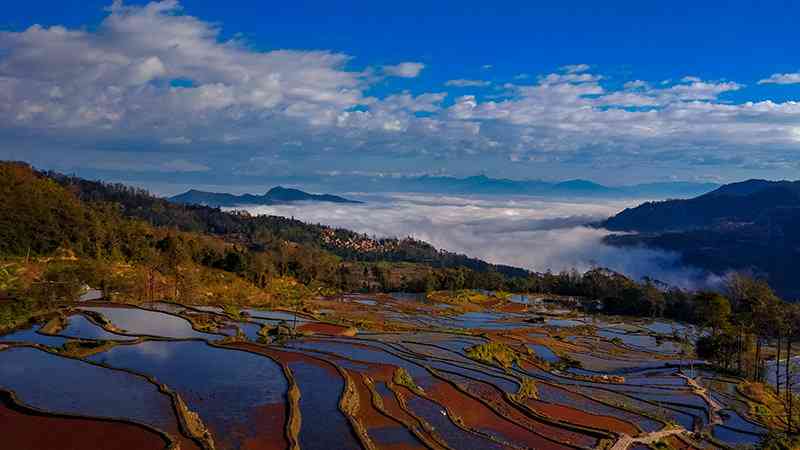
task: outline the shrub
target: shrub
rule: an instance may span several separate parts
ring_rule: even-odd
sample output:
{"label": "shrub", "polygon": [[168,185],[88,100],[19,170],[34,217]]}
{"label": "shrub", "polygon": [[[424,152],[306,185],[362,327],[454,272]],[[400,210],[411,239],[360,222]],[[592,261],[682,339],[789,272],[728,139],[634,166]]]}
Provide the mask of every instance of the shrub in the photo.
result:
{"label": "shrub", "polygon": [[504,368],[508,369],[514,364],[519,362],[520,357],[512,348],[505,344],[494,342],[490,342],[471,347],[466,350],[466,354],[470,358],[491,364],[495,362]]}

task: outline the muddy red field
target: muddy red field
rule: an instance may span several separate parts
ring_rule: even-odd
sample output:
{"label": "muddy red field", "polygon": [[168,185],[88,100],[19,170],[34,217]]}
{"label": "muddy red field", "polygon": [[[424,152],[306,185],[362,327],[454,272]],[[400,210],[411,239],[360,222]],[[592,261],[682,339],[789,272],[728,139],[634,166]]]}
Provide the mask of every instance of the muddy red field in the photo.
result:
{"label": "muddy red field", "polygon": [[84,450],[88,449],[123,450],[137,449],[146,450],[164,450],[169,444],[167,439],[155,431],[136,424],[105,420],[78,418],[44,414],[14,403],[6,393],[0,393],[0,427],[1,445],[4,450]]}

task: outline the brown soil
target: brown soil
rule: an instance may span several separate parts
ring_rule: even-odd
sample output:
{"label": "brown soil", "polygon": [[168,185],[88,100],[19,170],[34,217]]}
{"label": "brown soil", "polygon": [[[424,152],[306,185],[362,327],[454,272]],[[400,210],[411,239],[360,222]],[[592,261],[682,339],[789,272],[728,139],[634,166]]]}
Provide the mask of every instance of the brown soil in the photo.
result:
{"label": "brown soil", "polygon": [[355,336],[354,328],[339,325],[324,323],[307,323],[297,327],[298,331],[305,333],[309,333],[339,336]]}
{"label": "brown soil", "polygon": [[[242,432],[252,434],[244,439],[242,447],[245,450],[277,450],[286,449],[288,445],[285,435],[285,423],[287,416],[286,404],[282,402],[266,404],[259,407],[251,414],[249,422]],[[253,435],[253,430],[257,430],[257,434]]]}
{"label": "brown soil", "polygon": [[78,450],[93,449],[116,450],[159,450],[167,448],[169,444],[164,436],[143,426],[130,423],[98,419],[82,418],[45,414],[13,403],[7,394],[0,392],[0,432],[3,450]]}
{"label": "brown soil", "polygon": [[601,415],[592,414],[569,407],[545,402],[537,400],[529,399],[526,403],[530,408],[537,412],[553,419],[570,423],[595,429],[608,430],[618,433],[622,433],[634,436],[639,435],[639,430],[631,423],[612,417]]}
{"label": "brown soil", "polygon": [[[521,414],[513,414],[511,410],[504,411],[507,415],[501,416],[479,401],[463,393],[448,383],[440,382],[427,391],[431,399],[448,409],[451,415],[460,419],[467,428],[487,431],[499,437],[507,437],[518,443],[528,443],[538,449],[562,449],[566,447],[547,440],[533,433],[520,423],[526,423]],[[549,431],[551,437],[560,440],[571,434],[553,427]]]}
{"label": "brown soil", "polygon": [[666,438],[664,440],[669,446],[671,449],[678,450],[696,450],[696,448],[674,435]]}
{"label": "brown soil", "polygon": [[515,313],[519,313],[526,312],[528,308],[527,305],[512,302],[508,302],[496,308],[498,311]]}

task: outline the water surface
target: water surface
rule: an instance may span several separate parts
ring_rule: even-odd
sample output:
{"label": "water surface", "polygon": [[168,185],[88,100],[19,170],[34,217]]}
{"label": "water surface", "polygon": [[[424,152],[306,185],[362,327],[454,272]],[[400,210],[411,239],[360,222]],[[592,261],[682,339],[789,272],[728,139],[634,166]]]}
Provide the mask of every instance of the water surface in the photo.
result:
{"label": "water surface", "polygon": [[211,430],[215,440],[237,448],[249,437],[257,437],[258,429],[248,429],[248,424],[261,421],[285,423],[285,418],[276,416],[264,418],[264,411],[272,411],[268,414],[282,414],[282,408],[273,411],[269,406],[285,404],[286,393],[288,386],[281,367],[267,357],[242,351],[216,348],[199,341],[149,341],[138,344],[116,347],[104,353],[92,356],[91,360],[101,362],[114,367],[123,368],[150,375],[178,392],[192,410],[198,412],[205,423]]}
{"label": "water surface", "polygon": [[153,336],[171,338],[179,338],[219,339],[220,336],[194,330],[188,320],[166,313],[135,308],[99,307],[80,307],[81,310],[98,312],[118,328],[128,334]]}

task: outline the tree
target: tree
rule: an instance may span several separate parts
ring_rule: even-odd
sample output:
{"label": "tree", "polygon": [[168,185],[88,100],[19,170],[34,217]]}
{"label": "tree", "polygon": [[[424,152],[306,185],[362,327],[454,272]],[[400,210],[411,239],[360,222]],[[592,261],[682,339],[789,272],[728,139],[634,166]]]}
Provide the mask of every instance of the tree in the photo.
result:
{"label": "tree", "polygon": [[10,265],[6,265],[8,266],[0,267],[0,291],[5,293],[13,291],[16,289],[19,283],[19,278],[16,273],[16,268]]}
{"label": "tree", "polygon": [[694,297],[696,319],[698,323],[710,328],[713,336],[716,336],[720,330],[728,324],[731,314],[731,306],[729,300],[716,292],[699,292]]}
{"label": "tree", "polygon": [[159,265],[161,272],[174,278],[174,282],[173,299],[177,301],[179,294],[179,289],[181,282],[181,266],[187,263],[190,259],[190,255],[183,239],[175,234],[171,234],[158,242],[156,246],[161,252],[161,262]]}

